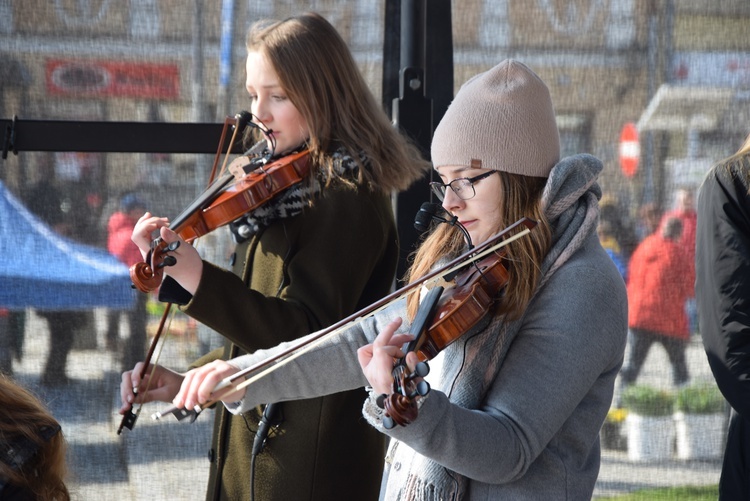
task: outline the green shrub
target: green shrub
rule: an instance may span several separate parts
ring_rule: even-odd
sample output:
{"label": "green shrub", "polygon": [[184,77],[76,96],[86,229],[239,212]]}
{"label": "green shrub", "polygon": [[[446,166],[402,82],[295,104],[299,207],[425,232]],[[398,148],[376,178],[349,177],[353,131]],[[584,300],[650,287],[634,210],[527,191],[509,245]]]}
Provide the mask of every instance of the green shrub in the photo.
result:
{"label": "green shrub", "polygon": [[675,409],[686,414],[708,414],[721,413],[725,408],[725,401],[722,394],[715,385],[706,383],[693,385],[682,388],[677,392],[675,404]]}
{"label": "green shrub", "polygon": [[623,390],[622,397],[622,405],[632,413],[644,416],[670,416],[673,412],[675,399],[674,394],[668,391],[658,389],[645,385],[632,385]]}

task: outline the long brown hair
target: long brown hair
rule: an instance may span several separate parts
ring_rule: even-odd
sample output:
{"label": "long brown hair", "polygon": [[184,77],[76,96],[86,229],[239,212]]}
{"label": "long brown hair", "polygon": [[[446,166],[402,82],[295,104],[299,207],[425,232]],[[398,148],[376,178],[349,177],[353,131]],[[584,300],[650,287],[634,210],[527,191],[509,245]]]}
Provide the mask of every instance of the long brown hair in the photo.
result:
{"label": "long brown hair", "polygon": [[265,55],[280,79],[280,83],[290,100],[305,119],[310,131],[308,146],[315,165],[327,170],[329,180],[336,178],[330,153],[335,147],[343,146],[357,162],[362,151],[369,160],[369,169],[360,168],[360,181],[386,192],[402,190],[421,177],[430,166],[423,158],[416,147],[397,131],[371,93],[346,44],[332,25],[317,13],[307,13],[281,21],[264,20],[256,23],[248,31],[246,45],[248,52],[259,52]]}
{"label": "long brown hair", "polygon": [[[538,222],[537,226],[526,236],[516,240],[504,247],[506,265],[509,269],[509,281],[497,306],[496,314],[506,314],[508,319],[518,318],[524,310],[534,293],[541,274],[540,264],[549,249],[551,240],[551,230],[540,203],[543,190],[546,183],[546,178],[524,176],[500,171],[502,189],[498,196],[498,202],[501,206],[503,219],[496,231],[500,231],[523,217],[528,217]],[[407,274],[407,282],[412,282],[429,273],[436,263],[444,258],[451,258],[460,254],[465,245],[462,233],[457,229],[448,225],[439,225],[425,239],[413,256],[413,263]],[[412,319],[418,307],[418,298],[413,294],[408,301],[409,314]]]}
{"label": "long brown hair", "polygon": [[[33,492],[38,500],[70,501],[70,495],[64,481],[66,474],[66,464],[65,460],[66,442],[58,423],[36,396],[4,375],[0,374],[0,442],[7,444],[22,442],[31,443],[37,448],[36,453],[17,470],[0,460],[0,474],[9,484],[21,487]],[[57,431],[50,437],[44,437],[44,430]]]}

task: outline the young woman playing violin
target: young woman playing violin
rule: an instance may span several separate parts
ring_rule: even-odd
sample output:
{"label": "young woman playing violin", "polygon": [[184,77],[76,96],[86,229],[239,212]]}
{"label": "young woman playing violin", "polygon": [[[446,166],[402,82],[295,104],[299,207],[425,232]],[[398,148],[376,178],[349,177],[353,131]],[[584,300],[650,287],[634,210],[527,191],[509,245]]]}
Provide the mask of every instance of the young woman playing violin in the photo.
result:
{"label": "young woman playing violin", "polygon": [[[266,134],[259,136],[261,155],[274,154],[272,160],[308,149],[311,172],[306,179],[230,225],[237,244],[231,271],[202,260],[194,248],[184,242],[171,254],[177,262],[166,269],[159,297],[181,305],[183,311],[225,336],[232,344],[197,361],[195,366],[275,346],[327,326],[387,294],[392,286],[398,257],[396,229],[388,194],[406,188],[429,168],[416,149],[399,135],[370,93],[344,41],[326,20],[311,12],[281,21],[262,21],[251,28],[247,37],[247,88],[253,120]],[[375,499],[380,482],[386,438],[361,420],[362,389],[273,406],[272,427],[262,451],[251,452],[264,408],[260,407],[234,417],[223,409],[217,410],[208,499]],[[122,375],[123,414],[131,403],[173,398],[180,386],[167,383],[178,375],[158,365],[152,375],[140,364]],[[134,227],[133,239],[145,255],[156,230],[166,243],[182,240],[169,228],[167,219],[146,213]],[[150,391],[135,398],[133,391],[144,373],[151,378]]]}
{"label": "young woman playing violin", "polygon": [[[390,437],[382,499],[502,499],[525,500],[554,499],[591,499],[600,462],[599,431],[611,404],[615,379],[623,360],[627,327],[627,304],[624,282],[596,236],[600,191],[596,179],[603,165],[591,155],[578,155],[559,160],[559,137],[548,87],[526,66],[510,59],[468,81],[459,91],[436,130],[432,141],[432,161],[442,181],[433,185],[446,212],[463,226],[475,246],[525,216],[539,223],[529,233],[502,248],[509,276],[483,319],[433,357],[426,379],[432,390],[413,396],[419,412],[406,426],[393,425],[383,399],[394,392],[394,362],[405,355],[402,345],[411,337],[399,328],[421,317],[413,295],[332,336],[239,391],[224,391],[220,397],[233,413],[243,413],[259,402],[322,395],[369,384],[372,395],[364,400],[363,413],[369,424]],[[227,361],[218,361],[188,373],[173,404],[189,408],[210,400],[216,384],[242,368],[251,367],[285,349],[284,345]],[[457,225],[438,224],[418,249],[408,278],[414,281],[465,250],[468,240]],[[417,357],[411,352],[406,357],[409,372],[417,369]]]}

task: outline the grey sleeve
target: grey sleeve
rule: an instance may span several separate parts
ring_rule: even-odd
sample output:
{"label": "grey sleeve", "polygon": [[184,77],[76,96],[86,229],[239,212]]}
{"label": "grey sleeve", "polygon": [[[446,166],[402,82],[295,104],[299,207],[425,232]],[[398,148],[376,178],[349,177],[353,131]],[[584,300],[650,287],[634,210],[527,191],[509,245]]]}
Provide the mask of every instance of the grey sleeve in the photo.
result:
{"label": "grey sleeve", "polygon": [[[360,367],[357,356],[357,349],[372,342],[383,327],[396,318],[405,316],[405,300],[401,299],[393,303],[380,312],[361,321],[356,321],[307,347],[300,353],[295,353],[292,359],[287,361],[281,360],[261,377],[256,378],[257,372],[250,373],[246,378],[251,382],[247,385],[244,398],[237,405],[226,405],[231,413],[240,414],[262,403],[276,402],[317,397],[366,386],[367,382]],[[295,341],[281,344],[272,349],[261,350],[228,361],[241,369],[246,369],[277,355],[301,342],[308,341],[321,333],[317,332]],[[404,332],[409,326],[403,325],[400,330]]]}

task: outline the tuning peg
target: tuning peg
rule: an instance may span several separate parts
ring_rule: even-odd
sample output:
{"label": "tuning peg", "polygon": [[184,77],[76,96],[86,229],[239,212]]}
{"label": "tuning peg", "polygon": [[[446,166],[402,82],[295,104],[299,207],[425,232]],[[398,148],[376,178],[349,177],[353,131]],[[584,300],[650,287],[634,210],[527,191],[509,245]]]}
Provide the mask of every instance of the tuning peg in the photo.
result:
{"label": "tuning peg", "polygon": [[389,416],[385,416],[382,421],[383,426],[384,428],[389,430],[394,428],[395,427],[395,423],[393,419]]}
{"label": "tuning peg", "polygon": [[430,371],[429,365],[425,362],[419,362],[416,366],[414,372],[410,373],[407,377],[407,379],[412,379],[416,377],[424,377],[428,375]]}
{"label": "tuning peg", "polygon": [[416,392],[420,396],[424,397],[428,394],[431,388],[430,384],[425,381],[421,381],[417,386],[416,388]]}
{"label": "tuning peg", "polygon": [[387,397],[387,395],[385,394],[380,394],[376,399],[376,404],[379,408],[383,409],[386,407],[385,406],[384,402]]}
{"label": "tuning peg", "polygon": [[166,247],[166,251],[175,251],[180,245],[180,241],[177,240],[171,243]]}
{"label": "tuning peg", "polygon": [[161,263],[156,266],[157,268],[161,268],[165,267],[174,266],[177,262],[176,258],[173,256],[165,256]]}

